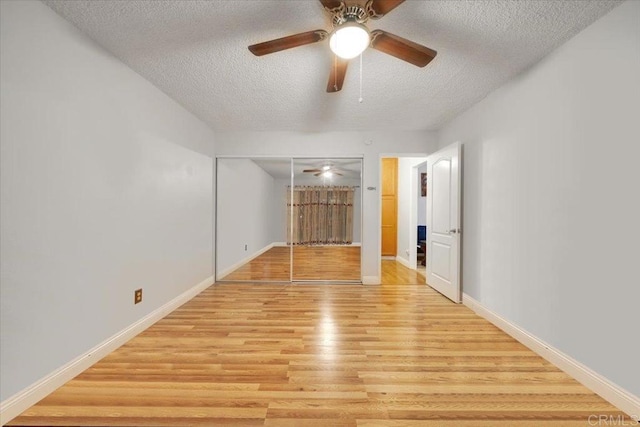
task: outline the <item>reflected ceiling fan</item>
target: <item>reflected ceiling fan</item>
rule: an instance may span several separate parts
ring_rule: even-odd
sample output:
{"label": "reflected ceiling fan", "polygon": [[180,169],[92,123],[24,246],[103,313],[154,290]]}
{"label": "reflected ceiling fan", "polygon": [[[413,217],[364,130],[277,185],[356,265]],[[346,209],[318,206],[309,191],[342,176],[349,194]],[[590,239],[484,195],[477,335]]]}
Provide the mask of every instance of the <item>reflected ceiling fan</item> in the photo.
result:
{"label": "reflected ceiling fan", "polygon": [[334,175],[343,176],[343,171],[334,167],[330,165],[326,165],[319,169],[304,169],[302,173],[312,173],[316,176],[330,177]]}
{"label": "reflected ceiling fan", "polygon": [[314,43],[329,38],[329,44],[332,51],[335,55],[327,87],[327,92],[337,92],[341,90],[347,70],[348,60],[360,55],[368,46],[420,67],[424,67],[436,56],[437,51],[382,30],[369,31],[365,25],[369,19],[378,19],[385,15],[406,0],[368,0],[364,7],[349,1],[333,0],[319,0],[324,8],[331,16],[334,29],[331,33],[321,29],[297,34],[249,46],[249,50],[256,56],[260,56],[300,46]]}

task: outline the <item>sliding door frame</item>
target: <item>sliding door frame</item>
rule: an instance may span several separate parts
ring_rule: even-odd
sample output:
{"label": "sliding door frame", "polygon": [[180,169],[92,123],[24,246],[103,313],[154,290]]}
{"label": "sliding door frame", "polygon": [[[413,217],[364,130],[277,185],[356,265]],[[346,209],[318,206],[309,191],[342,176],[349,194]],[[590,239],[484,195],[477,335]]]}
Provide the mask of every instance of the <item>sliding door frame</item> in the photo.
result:
{"label": "sliding door frame", "polygon": [[[243,281],[235,281],[221,280],[217,278],[218,272],[218,231],[218,187],[219,183],[218,176],[218,160],[229,159],[280,159],[284,160],[289,159],[290,163],[290,176],[291,200],[293,200],[294,182],[294,160],[313,159],[346,160],[351,159],[360,161],[360,199],[359,197],[360,208],[360,281],[332,280],[315,280],[293,281],[293,245],[289,245],[290,263],[290,269],[289,282],[283,281],[270,281],[270,283],[326,283],[330,284],[341,283],[355,283],[362,284],[362,270],[364,249],[363,242],[363,227],[364,213],[363,198],[364,154],[348,155],[329,155],[325,156],[313,155],[216,155],[215,158],[216,163],[214,209],[215,220],[214,229],[215,234],[214,245],[215,252],[213,262],[215,283],[232,283],[255,282],[255,280]],[[293,228],[291,220],[289,224],[291,233]],[[292,214],[293,206],[291,206],[290,214]]]}

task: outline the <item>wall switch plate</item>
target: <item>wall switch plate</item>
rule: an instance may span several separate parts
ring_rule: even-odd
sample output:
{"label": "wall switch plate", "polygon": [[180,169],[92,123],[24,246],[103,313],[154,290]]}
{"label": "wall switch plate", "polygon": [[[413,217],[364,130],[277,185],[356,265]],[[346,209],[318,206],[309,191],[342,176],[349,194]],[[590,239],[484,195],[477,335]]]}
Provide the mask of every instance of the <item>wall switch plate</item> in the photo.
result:
{"label": "wall switch plate", "polygon": [[138,304],[138,303],[142,302],[142,288],[141,288],[134,291],[134,304]]}

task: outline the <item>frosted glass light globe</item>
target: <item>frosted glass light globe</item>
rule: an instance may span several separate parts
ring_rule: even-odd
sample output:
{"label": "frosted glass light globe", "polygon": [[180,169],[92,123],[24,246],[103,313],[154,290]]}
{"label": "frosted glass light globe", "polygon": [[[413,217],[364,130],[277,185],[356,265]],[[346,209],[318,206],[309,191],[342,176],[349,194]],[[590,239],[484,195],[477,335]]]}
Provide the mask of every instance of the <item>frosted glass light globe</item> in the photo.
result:
{"label": "frosted glass light globe", "polygon": [[330,48],[338,57],[345,59],[351,59],[361,54],[370,44],[370,36],[368,30],[363,25],[353,22],[351,23],[347,23],[339,27],[331,34],[329,42]]}

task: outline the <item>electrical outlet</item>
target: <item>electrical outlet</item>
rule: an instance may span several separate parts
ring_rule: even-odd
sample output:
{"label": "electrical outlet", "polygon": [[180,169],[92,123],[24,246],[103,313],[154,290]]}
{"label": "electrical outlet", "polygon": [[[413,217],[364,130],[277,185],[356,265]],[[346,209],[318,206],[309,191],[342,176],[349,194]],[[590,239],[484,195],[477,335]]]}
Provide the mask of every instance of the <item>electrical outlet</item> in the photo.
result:
{"label": "electrical outlet", "polygon": [[248,250],[248,246],[246,243],[244,246],[244,250],[247,251]]}
{"label": "electrical outlet", "polygon": [[134,304],[138,304],[138,303],[142,302],[142,288],[141,288],[134,291]]}

